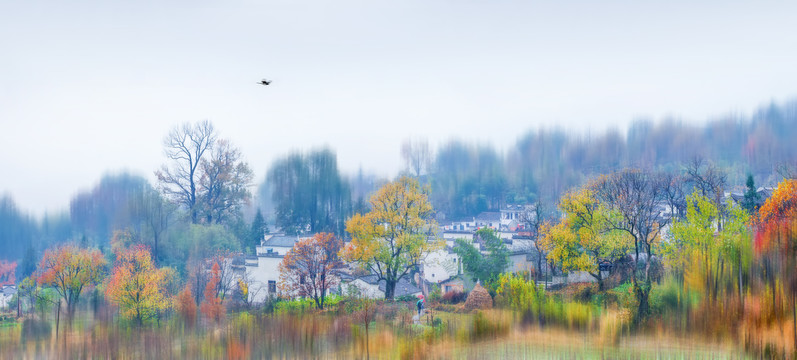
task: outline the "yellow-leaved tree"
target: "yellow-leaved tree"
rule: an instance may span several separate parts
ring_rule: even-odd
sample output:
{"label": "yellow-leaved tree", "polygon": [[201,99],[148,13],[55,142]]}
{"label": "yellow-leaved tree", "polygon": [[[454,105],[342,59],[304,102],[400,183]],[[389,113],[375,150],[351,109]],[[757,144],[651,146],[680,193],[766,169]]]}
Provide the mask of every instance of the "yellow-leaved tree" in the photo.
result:
{"label": "yellow-leaved tree", "polygon": [[397,282],[416,267],[425,254],[442,246],[441,242],[436,240],[430,241],[429,236],[434,233],[433,209],[428,197],[428,187],[422,187],[417,180],[407,177],[403,177],[398,180],[384,185],[370,199],[371,210],[365,214],[355,214],[346,224],[346,230],[352,235],[352,240],[341,252],[341,256],[344,260],[357,263],[385,281],[385,299],[393,299]]}
{"label": "yellow-leaved tree", "polygon": [[564,215],[563,220],[557,224],[552,226],[546,224],[541,228],[540,245],[548,253],[547,258],[560,266],[563,271],[585,271],[597,280],[601,289],[603,288],[603,279],[600,269],[600,262],[613,262],[629,252],[633,242],[628,235],[611,227],[609,218],[619,216],[601,205],[595,196],[590,183],[567,193],[561,198],[559,206]]}
{"label": "yellow-leaved tree", "polygon": [[147,320],[158,317],[162,312],[170,307],[171,303],[169,295],[166,291],[166,285],[173,272],[170,268],[158,268],[153,264],[149,249],[142,245],[136,245],[130,248],[117,249],[117,258],[106,288],[106,295],[109,301],[118,306],[122,316],[141,325]]}

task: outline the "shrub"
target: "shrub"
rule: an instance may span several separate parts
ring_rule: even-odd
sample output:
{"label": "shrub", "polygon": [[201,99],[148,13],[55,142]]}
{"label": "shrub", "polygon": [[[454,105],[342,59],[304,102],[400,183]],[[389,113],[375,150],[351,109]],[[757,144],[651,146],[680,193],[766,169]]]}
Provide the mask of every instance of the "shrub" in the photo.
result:
{"label": "shrub", "polygon": [[394,300],[396,302],[413,302],[418,300],[419,299],[417,296],[413,295],[403,295],[401,296],[395,297]]}
{"label": "shrub", "polygon": [[624,309],[630,309],[633,313],[637,308],[637,301],[633,291],[633,283],[625,283],[606,292],[606,299],[608,303],[612,303],[616,304],[619,308]]}
{"label": "shrub", "polygon": [[591,298],[598,293],[598,285],[594,283],[576,283],[568,285],[564,288],[562,292],[564,296],[568,299],[575,301],[585,302],[589,302],[593,299]]}
{"label": "shrub", "polygon": [[310,311],[315,308],[315,303],[313,300],[308,298],[309,299],[297,299],[293,300],[281,301],[277,302],[275,307],[274,312],[278,314],[295,314],[299,315],[304,313]]}
{"label": "shrub", "polygon": [[468,293],[457,291],[459,290],[453,290],[445,293],[442,297],[442,302],[448,304],[457,304],[462,302],[466,300]]}
{"label": "shrub", "polygon": [[432,284],[430,287],[428,294],[428,299],[427,299],[429,303],[435,303],[439,302],[442,296],[442,293],[439,285],[437,284]]}
{"label": "shrub", "polygon": [[540,305],[545,296],[544,290],[539,290],[533,281],[528,281],[522,277],[509,274],[502,274],[498,280],[497,293],[497,297],[501,300],[498,305],[506,307],[523,312],[529,312],[535,314],[539,314],[540,310]]}

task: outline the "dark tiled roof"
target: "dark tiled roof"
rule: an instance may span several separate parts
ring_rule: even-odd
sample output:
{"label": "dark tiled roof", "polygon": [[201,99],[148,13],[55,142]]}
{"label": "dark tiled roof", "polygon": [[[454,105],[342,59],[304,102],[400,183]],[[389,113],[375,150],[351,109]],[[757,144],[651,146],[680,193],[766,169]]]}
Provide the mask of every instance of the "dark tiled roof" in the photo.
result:
{"label": "dark tiled roof", "polygon": [[297,236],[275,235],[262,243],[265,248],[271,246],[274,247],[293,247],[298,240]]}
{"label": "dark tiled roof", "polygon": [[7,296],[11,296],[17,293],[17,289],[16,286],[3,286],[1,291],[0,289],[0,294],[6,295]]}
{"label": "dark tiled roof", "polygon": [[[402,277],[396,285],[394,293],[394,297],[398,297],[407,295],[411,295],[422,291],[410,282],[406,277]],[[385,292],[386,287],[386,283],[383,279],[379,283],[379,287],[380,291]]]}
{"label": "dark tiled roof", "polygon": [[479,221],[499,221],[501,216],[499,212],[482,212],[476,216],[476,220]]}
{"label": "dark tiled roof", "polygon": [[[395,288],[394,296],[399,297],[399,296],[410,295],[421,292],[421,289],[411,283],[406,276],[400,279]],[[361,280],[371,285],[375,285],[378,283],[379,290],[384,294],[386,287],[386,280],[378,280],[378,275],[368,275],[355,278]],[[348,277],[352,280],[356,280],[352,277]]]}

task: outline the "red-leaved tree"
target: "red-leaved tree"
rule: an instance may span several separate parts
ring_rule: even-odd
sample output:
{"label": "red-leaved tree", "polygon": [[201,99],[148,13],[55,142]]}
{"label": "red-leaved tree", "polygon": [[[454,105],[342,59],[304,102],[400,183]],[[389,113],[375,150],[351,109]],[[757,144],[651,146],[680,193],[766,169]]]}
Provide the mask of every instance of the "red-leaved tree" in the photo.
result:
{"label": "red-leaved tree", "polygon": [[225,309],[221,298],[217,297],[217,287],[220,281],[220,268],[218,263],[214,261],[211,273],[211,277],[205,287],[204,294],[204,299],[201,304],[201,310],[205,317],[218,323],[220,323],[225,313]]}
{"label": "red-leaved tree", "polygon": [[[786,278],[781,280],[781,284],[787,284],[790,295],[794,330],[793,340],[795,348],[797,348],[797,310],[795,306],[797,301],[797,180],[782,181],[759,210],[758,217],[755,224],[756,230],[754,245],[756,252],[764,258],[765,264],[771,274],[781,274]],[[782,267],[780,272],[772,270],[777,266]],[[770,281],[775,282],[774,277],[770,276]]]}
{"label": "red-leaved tree", "polygon": [[185,287],[178,295],[175,302],[175,308],[182,318],[187,327],[193,327],[196,321],[197,313],[197,305],[194,299],[190,283],[185,286]]}
{"label": "red-leaved tree", "polygon": [[339,279],[336,275],[337,270],[343,266],[338,254],[342,247],[342,241],[329,233],[319,233],[312,237],[299,241],[294,246],[285,256],[280,265],[280,289],[285,295],[290,296],[308,297],[314,300],[318,309],[323,309],[327,290],[332,288],[339,283]]}

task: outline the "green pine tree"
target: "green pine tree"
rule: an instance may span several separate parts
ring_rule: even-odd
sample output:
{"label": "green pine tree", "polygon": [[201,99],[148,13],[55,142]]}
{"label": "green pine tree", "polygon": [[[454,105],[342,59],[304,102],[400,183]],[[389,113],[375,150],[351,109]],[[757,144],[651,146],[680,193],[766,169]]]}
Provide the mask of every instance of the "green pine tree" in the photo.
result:
{"label": "green pine tree", "polygon": [[747,189],[745,192],[744,197],[741,204],[743,208],[747,210],[748,213],[752,214],[758,210],[759,196],[756,190],[756,188],[752,174],[748,174],[746,185]]}
{"label": "green pine tree", "polygon": [[268,228],[261,211],[260,208],[258,208],[251,227],[250,234],[250,240],[246,247],[249,248],[251,246],[252,252],[256,252],[256,246],[259,246],[261,242],[268,230]]}

